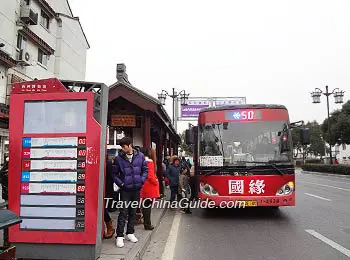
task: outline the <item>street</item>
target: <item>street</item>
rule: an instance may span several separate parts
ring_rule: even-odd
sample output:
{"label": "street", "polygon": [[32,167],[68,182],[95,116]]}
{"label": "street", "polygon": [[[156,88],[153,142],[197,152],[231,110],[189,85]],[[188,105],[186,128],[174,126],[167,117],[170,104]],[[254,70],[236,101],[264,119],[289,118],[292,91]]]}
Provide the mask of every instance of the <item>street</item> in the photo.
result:
{"label": "street", "polygon": [[253,260],[317,260],[331,260],[350,259],[350,209],[349,205],[350,191],[350,178],[343,178],[335,176],[321,176],[313,174],[297,173],[296,178],[296,186],[297,202],[295,207],[282,207],[278,210],[272,210],[253,208],[248,209],[212,210],[194,209],[192,216],[168,211],[142,260],[161,259],[193,259],[204,260],[208,259]]}

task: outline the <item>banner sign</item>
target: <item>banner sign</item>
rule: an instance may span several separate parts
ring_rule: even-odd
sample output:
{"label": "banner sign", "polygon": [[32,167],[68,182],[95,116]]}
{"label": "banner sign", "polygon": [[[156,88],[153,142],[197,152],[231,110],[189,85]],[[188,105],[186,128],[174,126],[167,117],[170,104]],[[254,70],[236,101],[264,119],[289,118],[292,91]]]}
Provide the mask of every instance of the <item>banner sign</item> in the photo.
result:
{"label": "banner sign", "polygon": [[189,118],[198,117],[200,110],[204,108],[208,108],[210,105],[210,101],[208,100],[189,100],[187,105],[182,105],[181,108],[181,117],[185,118]]}
{"label": "banner sign", "polygon": [[246,104],[246,98],[244,97],[236,97],[238,98],[230,99],[218,99],[214,101],[214,106],[218,107],[219,106],[236,105]]}
{"label": "banner sign", "polygon": [[201,110],[202,109],[210,107],[217,107],[224,106],[237,105],[246,104],[246,98],[244,97],[238,97],[220,98],[216,98],[208,97],[210,98],[205,98],[189,99],[187,103],[189,104],[185,105],[181,105],[181,118],[196,118],[198,117]]}
{"label": "banner sign", "polygon": [[121,115],[115,114],[111,116],[111,126],[118,126],[131,127],[135,127],[136,125],[136,116],[134,115]]}

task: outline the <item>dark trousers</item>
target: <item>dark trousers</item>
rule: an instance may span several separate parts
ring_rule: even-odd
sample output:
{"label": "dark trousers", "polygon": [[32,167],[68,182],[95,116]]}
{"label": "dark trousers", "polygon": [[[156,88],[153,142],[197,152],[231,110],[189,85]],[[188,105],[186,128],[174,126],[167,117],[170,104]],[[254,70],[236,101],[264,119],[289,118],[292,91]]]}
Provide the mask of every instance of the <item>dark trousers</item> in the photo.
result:
{"label": "dark trousers", "polygon": [[144,226],[151,226],[151,214],[152,204],[153,200],[149,198],[148,199],[144,199],[143,205],[141,205],[145,207],[142,207],[142,212],[144,220]]}
{"label": "dark trousers", "polygon": [[197,196],[196,180],[195,177],[190,177],[189,183],[191,190],[191,197],[190,199],[191,201],[195,199]]}
{"label": "dark trousers", "polygon": [[132,234],[135,232],[134,227],[136,223],[136,215],[137,207],[132,207],[132,202],[135,201],[139,202],[140,198],[140,191],[121,191],[120,196],[121,194],[121,200],[124,204],[120,211],[118,219],[117,228],[117,237],[123,237],[124,235],[124,230],[126,222],[127,221],[128,221],[126,234]]}
{"label": "dark trousers", "polygon": [[160,195],[164,195],[164,183],[162,177],[159,177],[158,175],[159,189]]}
{"label": "dark trousers", "polygon": [[108,208],[105,208],[104,211],[104,222],[107,223],[111,221],[111,218],[108,211]]}
{"label": "dark trousers", "polygon": [[171,195],[170,197],[170,201],[172,202],[179,198],[178,195],[178,186],[170,186]]}

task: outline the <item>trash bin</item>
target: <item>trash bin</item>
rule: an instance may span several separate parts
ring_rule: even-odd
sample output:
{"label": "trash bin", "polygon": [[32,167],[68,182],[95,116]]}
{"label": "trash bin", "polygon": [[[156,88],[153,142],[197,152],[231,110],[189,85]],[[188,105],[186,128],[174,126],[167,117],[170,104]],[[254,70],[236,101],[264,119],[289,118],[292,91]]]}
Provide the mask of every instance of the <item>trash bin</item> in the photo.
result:
{"label": "trash bin", "polygon": [[[11,226],[21,223],[22,221],[18,216],[11,211],[10,210],[6,210],[2,209],[4,210],[0,210],[0,230],[2,230],[6,231],[7,228]],[[14,246],[8,245],[5,240],[3,247],[0,247],[0,259],[9,260],[16,259],[16,247]]]}

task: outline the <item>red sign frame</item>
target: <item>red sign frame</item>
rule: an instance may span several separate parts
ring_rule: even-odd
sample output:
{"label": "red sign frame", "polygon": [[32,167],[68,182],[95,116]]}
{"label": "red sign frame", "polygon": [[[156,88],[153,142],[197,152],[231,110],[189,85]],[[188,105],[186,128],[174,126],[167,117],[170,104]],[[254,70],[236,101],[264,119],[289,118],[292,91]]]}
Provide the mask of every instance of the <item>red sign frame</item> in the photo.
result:
{"label": "red sign frame", "polygon": [[[85,194],[85,229],[81,232],[59,231],[38,231],[20,230],[20,224],[9,228],[9,241],[16,243],[66,244],[96,244],[98,208],[98,194],[99,180],[100,160],[100,147],[101,127],[98,122],[94,119],[94,93],[90,92],[79,93],[73,92],[68,92],[61,83],[57,80],[50,79],[52,83],[58,82],[59,90],[47,91],[52,93],[11,94],[10,124],[9,128],[10,136],[9,157],[11,158],[9,162],[9,209],[19,216],[20,214],[21,172],[22,172],[22,157],[23,153],[22,142],[22,138],[26,137],[39,138],[62,137],[86,137],[86,161],[85,168],[86,170],[84,190]],[[26,101],[64,101],[74,100],[87,100],[87,127],[86,133],[48,134],[23,134],[24,122],[24,105]],[[23,93],[19,87],[21,83],[14,85],[15,93]]]}

